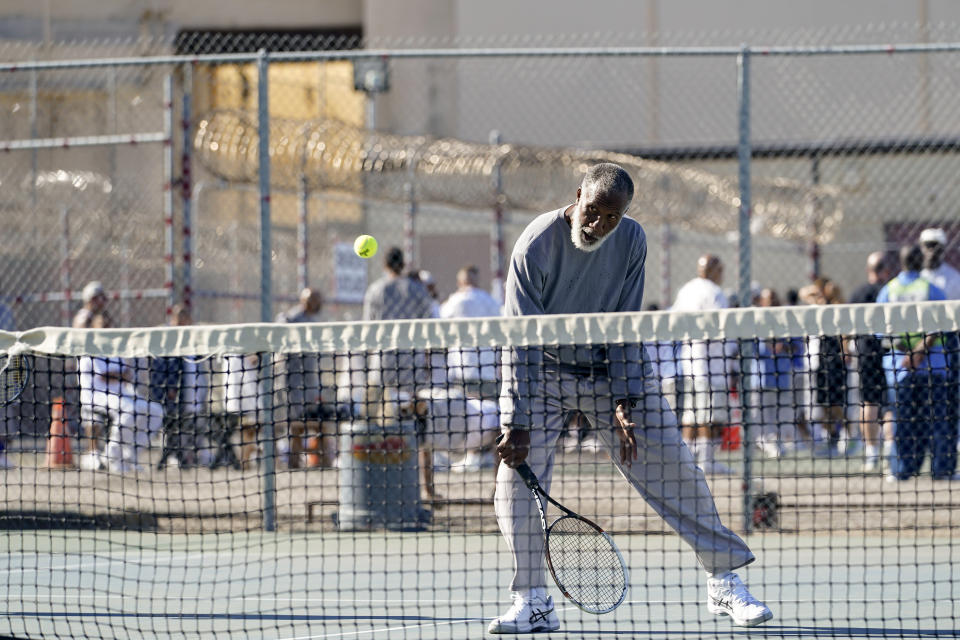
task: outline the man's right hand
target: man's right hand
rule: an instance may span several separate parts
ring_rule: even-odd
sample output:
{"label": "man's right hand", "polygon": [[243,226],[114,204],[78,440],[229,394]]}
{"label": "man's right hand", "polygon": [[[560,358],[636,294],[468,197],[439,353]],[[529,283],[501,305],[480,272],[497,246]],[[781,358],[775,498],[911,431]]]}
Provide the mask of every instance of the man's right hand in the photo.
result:
{"label": "man's right hand", "polygon": [[530,436],[529,431],[523,430],[519,430],[507,428],[503,433],[497,446],[498,453],[502,461],[510,468],[515,468],[525,460],[529,452],[530,440]]}

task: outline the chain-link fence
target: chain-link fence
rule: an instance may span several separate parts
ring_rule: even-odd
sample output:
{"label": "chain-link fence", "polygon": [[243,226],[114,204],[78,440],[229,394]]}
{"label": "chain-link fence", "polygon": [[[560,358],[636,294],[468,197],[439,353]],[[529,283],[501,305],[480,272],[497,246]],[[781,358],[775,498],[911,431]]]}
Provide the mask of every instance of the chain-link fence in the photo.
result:
{"label": "chain-link fence", "polygon": [[[736,265],[744,262],[756,284],[787,294],[818,274],[833,278],[847,292],[862,280],[866,254],[916,239],[925,226],[943,227],[949,241],[947,259],[960,265],[960,230],[954,209],[960,126],[955,89],[960,46],[744,48],[736,47],[614,48],[489,48],[490,42],[459,43],[459,48],[433,49],[412,43],[365,43],[356,37],[209,35],[191,32],[171,42],[0,48],[6,71],[0,79],[0,181],[8,230],[0,241],[4,265],[1,289],[17,328],[69,322],[87,280],[103,281],[118,325],[160,324],[174,301],[190,303],[199,322],[259,321],[266,292],[276,313],[309,284],[324,292],[329,317],[358,317],[363,287],[380,273],[379,260],[363,262],[348,247],[359,232],[405,249],[410,264],[433,272],[441,297],[453,291],[455,271],[466,261],[480,266],[484,282],[495,288],[514,240],[532,216],[572,201],[582,168],[601,159],[620,162],[634,175],[639,191],[630,213],[644,224],[648,237],[647,300],[666,307],[703,252],[717,253],[728,265],[726,287],[737,291]],[[750,175],[750,242],[740,242],[741,175]],[[269,136],[269,189],[263,189],[259,140]],[[268,236],[260,226],[264,214],[271,216]],[[750,162],[737,162],[749,141]],[[270,280],[262,280],[264,258],[270,266]],[[270,252],[260,251],[263,237],[270,237]],[[261,80],[269,87],[261,103]]]}

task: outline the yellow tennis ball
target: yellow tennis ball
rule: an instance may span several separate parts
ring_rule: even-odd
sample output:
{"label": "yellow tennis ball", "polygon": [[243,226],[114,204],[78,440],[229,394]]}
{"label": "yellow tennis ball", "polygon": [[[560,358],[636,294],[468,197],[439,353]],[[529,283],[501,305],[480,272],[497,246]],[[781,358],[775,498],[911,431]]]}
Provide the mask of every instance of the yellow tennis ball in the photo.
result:
{"label": "yellow tennis ball", "polygon": [[354,242],[354,250],[357,255],[363,258],[370,258],[374,256],[378,249],[378,245],[377,241],[373,236],[367,235],[359,235]]}

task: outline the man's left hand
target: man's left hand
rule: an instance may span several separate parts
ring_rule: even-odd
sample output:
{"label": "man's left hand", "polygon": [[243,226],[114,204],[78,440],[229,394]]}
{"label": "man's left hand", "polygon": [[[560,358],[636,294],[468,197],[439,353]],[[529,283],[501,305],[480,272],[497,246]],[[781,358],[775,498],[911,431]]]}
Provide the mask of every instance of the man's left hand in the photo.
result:
{"label": "man's left hand", "polygon": [[634,431],[636,424],[632,421],[631,408],[630,402],[626,400],[619,400],[616,407],[615,416],[618,425],[617,434],[620,440],[620,454],[622,464],[628,468],[632,466],[632,462],[638,459],[638,446]]}

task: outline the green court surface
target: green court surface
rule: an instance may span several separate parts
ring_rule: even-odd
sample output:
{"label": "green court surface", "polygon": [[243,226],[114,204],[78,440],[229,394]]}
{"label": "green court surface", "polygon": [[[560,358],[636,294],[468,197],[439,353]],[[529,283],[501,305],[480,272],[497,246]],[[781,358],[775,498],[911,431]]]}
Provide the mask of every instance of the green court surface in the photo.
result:
{"label": "green court surface", "polygon": [[[378,532],[178,535],[64,530],[7,532],[0,542],[3,553],[0,580],[19,589],[6,592],[0,635],[16,637],[156,638],[177,637],[238,637],[306,640],[310,638],[478,638],[486,636],[486,624],[509,605],[510,558],[499,535]],[[957,637],[960,626],[960,564],[949,538],[891,533],[885,536],[803,536],[767,533],[748,538],[759,561],[739,572],[754,593],[770,605],[776,617],[761,628],[743,629],[706,612],[704,578],[691,551],[674,535],[620,535],[616,537],[631,569],[631,588],[626,602],[613,613],[597,617],[579,611],[552,589],[563,627],[549,638],[725,638],[739,636],[803,638],[912,638]]]}

